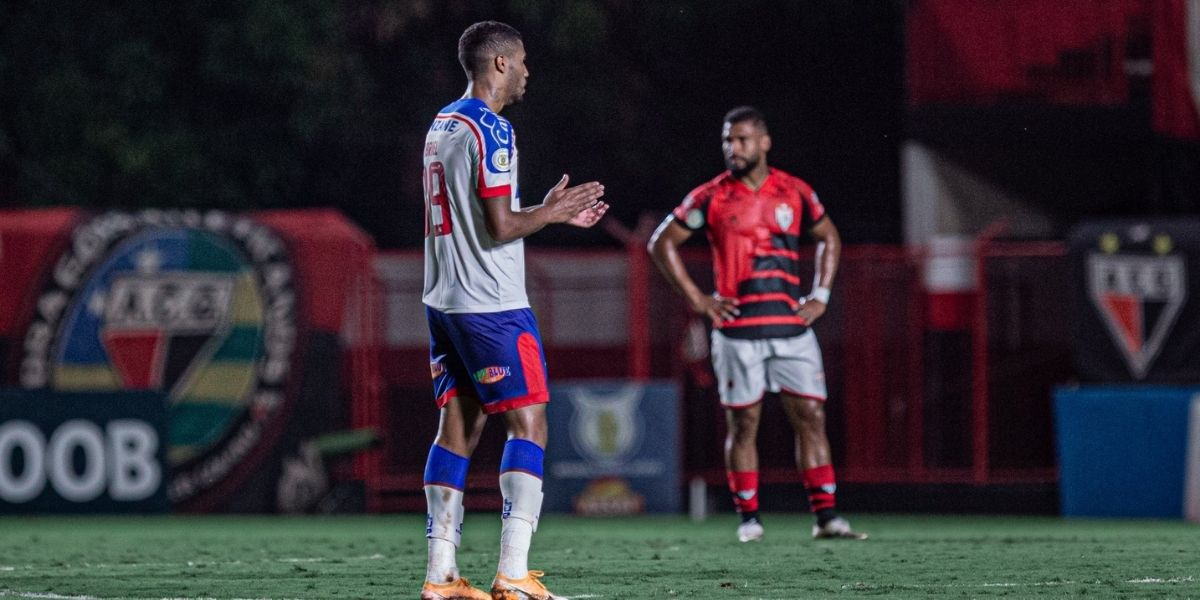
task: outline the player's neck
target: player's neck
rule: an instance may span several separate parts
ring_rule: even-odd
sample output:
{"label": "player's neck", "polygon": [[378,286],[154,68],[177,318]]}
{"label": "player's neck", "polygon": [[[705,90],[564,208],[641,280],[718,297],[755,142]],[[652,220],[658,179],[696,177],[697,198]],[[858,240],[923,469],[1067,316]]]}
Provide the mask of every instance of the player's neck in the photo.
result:
{"label": "player's neck", "polygon": [[768,176],[770,171],[764,160],[750,170],[740,173],[735,173],[736,178],[750,189],[757,191]]}
{"label": "player's neck", "polygon": [[492,112],[498,113],[508,104],[508,100],[500,87],[491,84],[485,80],[473,80],[468,82],[467,88],[464,94],[463,98],[475,98],[484,102]]}

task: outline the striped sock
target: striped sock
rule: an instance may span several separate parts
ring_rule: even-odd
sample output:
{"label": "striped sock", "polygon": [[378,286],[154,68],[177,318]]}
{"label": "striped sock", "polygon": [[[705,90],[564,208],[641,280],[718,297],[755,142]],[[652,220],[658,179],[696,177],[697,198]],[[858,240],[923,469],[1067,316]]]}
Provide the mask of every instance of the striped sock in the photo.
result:
{"label": "striped sock", "polygon": [[834,515],[833,510],[836,505],[836,484],[834,470],[831,464],[827,464],[803,470],[803,482],[808,494],[809,502],[811,511],[819,517]]}
{"label": "striped sock", "polygon": [[757,513],[759,507],[758,494],[758,485],[759,473],[755,471],[727,471],[727,479],[735,507],[740,514]]}

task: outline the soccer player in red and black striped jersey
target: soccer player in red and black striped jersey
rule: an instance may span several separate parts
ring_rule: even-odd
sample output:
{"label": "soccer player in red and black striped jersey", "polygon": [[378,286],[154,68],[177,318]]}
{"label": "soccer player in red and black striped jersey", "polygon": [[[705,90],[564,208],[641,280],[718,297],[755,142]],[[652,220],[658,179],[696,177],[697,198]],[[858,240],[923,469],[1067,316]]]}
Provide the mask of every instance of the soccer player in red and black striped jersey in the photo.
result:
{"label": "soccer player in red and black striped jersey", "polygon": [[[756,439],[765,393],[777,392],[796,435],[796,459],[815,518],[813,538],[865,539],[835,509],[836,484],[825,426],[826,388],[822,358],[811,324],[825,313],[839,261],[841,243],[838,230],[809,184],[766,163],[771,141],[763,114],[753,107],[737,107],[726,115],[721,133],[727,171],[693,190],[656,230],[648,247],[661,272],[687,300],[693,312],[710,318],[713,324],[711,355],[728,426],[725,455],[728,483],[742,520],[737,537],[743,542],[760,540],[764,530],[758,512],[758,459]],[[689,276],[676,249],[696,232],[705,229],[712,249],[716,291],[706,295]],[[799,265],[802,232],[816,240],[815,280],[809,294],[802,293]]]}

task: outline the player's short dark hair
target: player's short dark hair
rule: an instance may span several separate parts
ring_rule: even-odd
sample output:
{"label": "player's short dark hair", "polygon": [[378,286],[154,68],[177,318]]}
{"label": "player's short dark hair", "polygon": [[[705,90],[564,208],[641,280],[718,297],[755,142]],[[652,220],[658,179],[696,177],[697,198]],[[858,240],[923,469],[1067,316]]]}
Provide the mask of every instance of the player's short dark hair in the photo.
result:
{"label": "player's short dark hair", "polygon": [[516,42],[523,40],[520,32],[508,25],[497,21],[484,21],[473,24],[464,31],[458,43],[458,59],[468,76],[472,76],[483,71],[493,57],[511,51]]}
{"label": "player's short dark hair", "polygon": [[766,132],[767,128],[765,116],[760,110],[752,106],[738,106],[727,112],[724,118],[724,122],[731,125],[747,121]]}

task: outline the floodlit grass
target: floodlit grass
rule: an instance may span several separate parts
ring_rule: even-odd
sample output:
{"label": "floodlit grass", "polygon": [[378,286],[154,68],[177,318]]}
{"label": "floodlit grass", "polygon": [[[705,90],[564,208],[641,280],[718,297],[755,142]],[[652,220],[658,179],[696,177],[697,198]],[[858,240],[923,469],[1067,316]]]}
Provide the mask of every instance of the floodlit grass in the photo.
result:
{"label": "floodlit grass", "polygon": [[[735,517],[725,514],[697,524],[680,517],[593,519],[547,516],[535,537],[530,566],[545,570],[549,589],[572,598],[731,598],[782,599],[847,596],[979,598],[983,597],[1200,598],[1200,527],[1180,522],[991,517],[933,517],[851,515],[855,526],[872,534],[867,542],[811,541],[808,515],[768,514],[766,538],[761,543],[739,544],[734,537]],[[416,598],[425,573],[424,515],[328,518],[210,517],[0,517],[0,598],[78,599]],[[464,575],[486,588],[494,574],[499,532],[498,516],[469,515],[458,560]]]}

